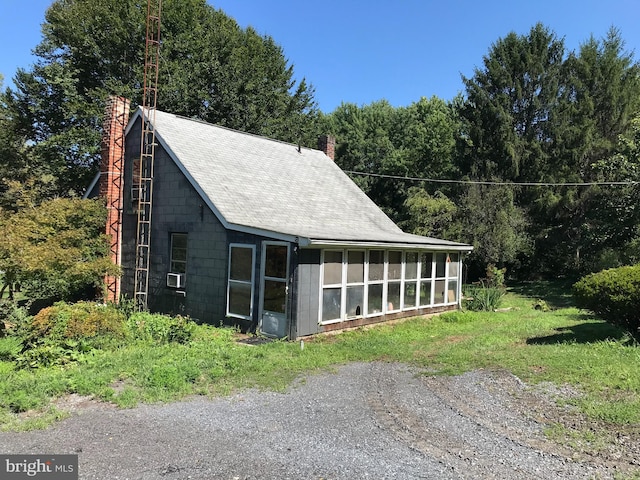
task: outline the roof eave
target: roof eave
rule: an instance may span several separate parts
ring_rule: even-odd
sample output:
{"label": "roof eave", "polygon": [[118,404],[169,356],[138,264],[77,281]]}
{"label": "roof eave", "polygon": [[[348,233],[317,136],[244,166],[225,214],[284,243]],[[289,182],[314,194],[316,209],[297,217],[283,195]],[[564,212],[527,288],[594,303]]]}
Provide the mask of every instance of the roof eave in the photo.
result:
{"label": "roof eave", "polygon": [[469,245],[452,242],[444,243],[427,243],[384,241],[327,240],[328,239],[308,239],[308,243],[303,246],[309,248],[372,248],[426,250],[433,251],[452,251],[469,252],[473,250],[473,246]]}

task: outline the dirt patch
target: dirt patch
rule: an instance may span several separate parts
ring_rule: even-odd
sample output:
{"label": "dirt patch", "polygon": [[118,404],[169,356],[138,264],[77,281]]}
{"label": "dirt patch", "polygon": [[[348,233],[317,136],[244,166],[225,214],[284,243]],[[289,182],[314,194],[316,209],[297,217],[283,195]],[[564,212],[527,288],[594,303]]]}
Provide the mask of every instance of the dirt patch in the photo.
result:
{"label": "dirt patch", "polygon": [[70,413],[79,413],[86,410],[115,410],[117,407],[113,404],[101,401],[92,396],[85,396],[74,393],[55,398],[51,403],[52,405],[62,411]]}
{"label": "dirt patch", "polygon": [[[524,383],[517,377],[506,371],[477,371],[454,377],[426,377],[425,384],[437,395],[461,415],[488,429],[520,444],[527,445],[537,450],[575,461],[596,465],[625,474],[640,473],[640,426],[636,425],[627,427],[591,420],[571,404],[571,400],[581,397],[582,393],[575,388],[567,385],[560,386],[547,382],[531,386]],[[470,384],[462,380],[467,376],[479,378]],[[540,427],[533,431],[526,425],[536,425]]]}

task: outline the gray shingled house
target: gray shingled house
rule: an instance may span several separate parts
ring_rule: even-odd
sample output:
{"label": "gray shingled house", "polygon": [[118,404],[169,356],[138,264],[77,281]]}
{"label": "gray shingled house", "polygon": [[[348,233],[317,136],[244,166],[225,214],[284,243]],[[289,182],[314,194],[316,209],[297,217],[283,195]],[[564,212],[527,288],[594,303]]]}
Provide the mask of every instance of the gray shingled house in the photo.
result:
{"label": "gray shingled house", "polygon": [[[325,331],[459,308],[461,294],[462,255],[472,249],[464,244],[405,233],[393,223],[333,161],[333,143],[325,137],[322,151],[285,143],[158,111],[154,126],[156,140],[148,304],[151,311],[186,314],[205,322],[234,324],[269,336],[295,338]],[[125,133],[121,230],[122,294],[133,296],[135,263],[136,207],[133,166],[140,154],[142,109],[138,109],[129,120]]]}

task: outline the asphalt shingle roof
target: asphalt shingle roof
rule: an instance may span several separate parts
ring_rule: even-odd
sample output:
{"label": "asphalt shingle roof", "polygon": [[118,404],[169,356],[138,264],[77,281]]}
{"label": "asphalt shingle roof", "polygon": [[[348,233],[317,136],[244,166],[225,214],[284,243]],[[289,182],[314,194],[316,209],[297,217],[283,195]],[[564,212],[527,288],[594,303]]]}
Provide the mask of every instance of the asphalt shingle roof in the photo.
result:
{"label": "asphalt shingle roof", "polygon": [[319,150],[310,149],[245,133],[163,112],[158,110],[155,115],[155,132],[157,137],[185,173],[228,228],[240,227],[298,237],[313,243],[331,242],[382,243],[449,246],[463,248],[469,246],[437,239],[407,234],[394,224],[329,157]]}

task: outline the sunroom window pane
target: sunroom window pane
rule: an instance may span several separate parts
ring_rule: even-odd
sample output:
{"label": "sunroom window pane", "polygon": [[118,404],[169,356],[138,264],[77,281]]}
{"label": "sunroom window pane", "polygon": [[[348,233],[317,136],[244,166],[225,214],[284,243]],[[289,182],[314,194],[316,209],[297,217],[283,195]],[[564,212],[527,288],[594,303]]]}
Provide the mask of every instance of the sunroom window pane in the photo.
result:
{"label": "sunroom window pane", "polygon": [[388,255],[388,279],[392,280],[401,279],[402,271],[402,252],[398,251],[390,251]]}
{"label": "sunroom window pane", "polygon": [[349,251],[347,255],[348,256],[347,275],[347,283],[360,283],[364,282],[364,251]]}
{"label": "sunroom window pane", "polygon": [[354,317],[361,316],[363,313],[364,287],[363,284],[358,286],[351,286],[347,287],[347,298],[346,311],[348,317]]}
{"label": "sunroom window pane", "polygon": [[432,267],[433,253],[422,253],[421,256],[421,278],[432,278]]}
{"label": "sunroom window pane", "polygon": [[404,299],[404,307],[407,308],[415,307],[416,303],[416,290],[417,286],[416,282],[405,282]]}
{"label": "sunroom window pane", "polygon": [[338,319],[340,318],[341,302],[341,288],[324,288],[323,291],[323,306],[322,317],[323,321]]}
{"label": "sunroom window pane", "polygon": [[447,303],[453,303],[457,302],[457,281],[453,280],[449,280],[448,283]]}
{"label": "sunroom window pane", "polygon": [[445,302],[445,295],[446,281],[444,280],[436,280],[435,282],[434,303],[437,304],[441,304]]}
{"label": "sunroom window pane", "polygon": [[382,313],[382,302],[383,284],[374,284],[369,286],[368,291],[368,313],[371,314]]}
{"label": "sunroom window pane", "polygon": [[458,254],[456,253],[451,253],[449,256],[448,273],[448,277],[451,278],[456,278],[458,274]]}
{"label": "sunroom window pane", "polygon": [[369,281],[376,281],[383,280],[384,276],[384,251],[373,250],[369,252]]}
{"label": "sunroom window pane", "polygon": [[405,278],[408,279],[417,279],[417,262],[418,256],[416,252],[407,252],[406,255]]}
{"label": "sunroom window pane", "polygon": [[394,311],[400,309],[400,296],[401,286],[400,282],[391,282],[388,284],[387,299],[388,307],[388,311]]}
{"label": "sunroom window pane", "polygon": [[323,285],[333,285],[342,283],[342,251],[324,251],[324,278]]}
{"label": "sunroom window pane", "polygon": [[441,278],[445,276],[446,268],[445,270],[446,264],[446,260],[447,254],[445,253],[437,253],[436,256],[436,278]]}
{"label": "sunroom window pane", "polygon": [[427,306],[431,304],[431,281],[420,281],[420,306]]}

